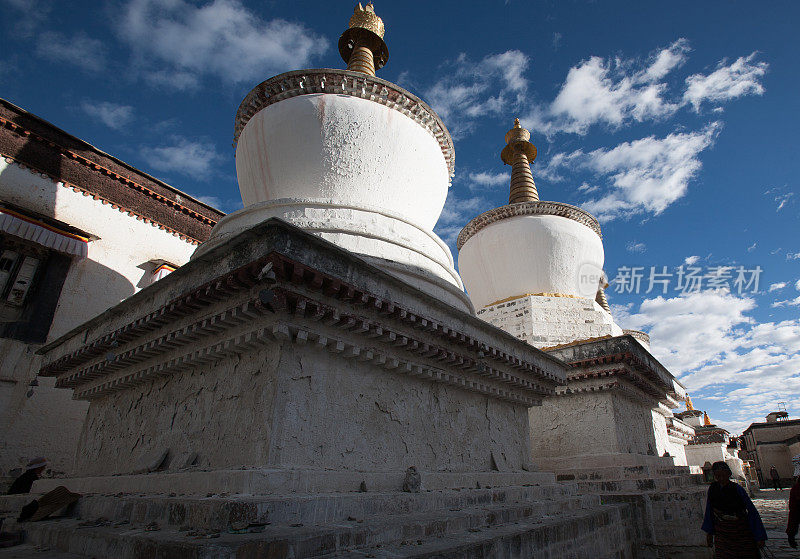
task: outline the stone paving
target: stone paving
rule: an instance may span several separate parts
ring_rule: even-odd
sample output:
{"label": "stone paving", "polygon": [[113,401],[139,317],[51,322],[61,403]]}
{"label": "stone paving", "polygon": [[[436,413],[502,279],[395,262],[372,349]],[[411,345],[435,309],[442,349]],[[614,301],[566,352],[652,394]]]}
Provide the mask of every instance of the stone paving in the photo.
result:
{"label": "stone paving", "polygon": [[[788,515],[788,507],[789,489],[778,491],[770,489],[756,491],[756,495],[752,499],[754,504],[759,511],[768,534],[767,546],[777,559],[800,559],[800,548],[794,549],[789,547],[785,531]],[[764,556],[768,558],[773,557],[768,553]]]}

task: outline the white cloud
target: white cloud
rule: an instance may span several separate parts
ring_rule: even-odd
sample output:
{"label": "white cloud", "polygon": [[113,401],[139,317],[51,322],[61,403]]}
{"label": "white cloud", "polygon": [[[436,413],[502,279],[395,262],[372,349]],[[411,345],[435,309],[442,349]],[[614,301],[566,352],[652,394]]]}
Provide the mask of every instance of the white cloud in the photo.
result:
{"label": "white cloud", "polygon": [[[12,8],[18,10],[18,13],[13,15],[14,33],[15,37],[29,37],[33,35],[40,26],[47,18],[51,10],[51,6],[49,1],[31,0],[2,0],[3,3]],[[4,15],[9,16],[8,11]]]}
{"label": "white cloud", "polygon": [[158,147],[145,147],[141,149],[141,155],[150,166],[161,171],[175,171],[200,180],[208,180],[213,173],[214,166],[222,157],[217,151],[215,146],[211,143],[205,142],[191,141],[185,138],[175,137],[171,145],[166,145]]}
{"label": "white cloud", "polygon": [[439,114],[455,137],[462,136],[473,128],[477,118],[489,115],[499,115],[510,118],[509,112],[519,107],[529,84],[523,75],[529,63],[528,56],[517,50],[510,50],[500,54],[490,55],[477,62],[472,61],[463,53],[454,61],[447,63],[445,69],[446,75],[425,91],[424,96],[433,108]]}
{"label": "white cloud", "polygon": [[601,148],[587,153],[580,150],[567,154],[556,154],[548,166],[547,172],[552,178],[559,167],[569,167],[575,170],[588,170],[596,175],[605,177],[608,183],[603,195],[588,200],[582,206],[600,219],[607,220],[643,213],[659,214],[685,194],[690,181],[701,168],[699,154],[713,144],[721,125],[717,121],[698,132],[674,133],[662,138],[649,137],[621,144],[609,150]]}
{"label": "white cloud", "polygon": [[777,398],[797,402],[800,398],[800,319],[780,322],[758,323],[747,314],[755,308],[754,299],[737,297],[722,291],[697,293],[670,299],[659,297],[643,301],[636,313],[625,307],[617,316],[622,327],[649,330],[654,355],[679,378],[695,396],[710,396],[734,410],[720,417],[719,423],[733,425],[737,422],[748,422],[766,415]]}
{"label": "white cloud", "polygon": [[697,368],[712,361],[716,355],[729,349],[734,326],[750,322],[743,312],[754,309],[756,303],[751,299],[718,292],[700,292],[673,298],[659,297],[643,300],[637,313],[627,316],[625,328],[648,329],[654,344],[654,354],[675,374],[680,374]]}
{"label": "white cloud", "polygon": [[[738,59],[729,65],[724,59],[710,75],[694,74],[685,79],[686,87],[683,94],[670,94],[667,80],[670,74],[685,63],[691,50],[687,39],[680,38],[665,48],[657,50],[645,60],[593,56],[570,69],[557,95],[551,103],[538,106],[522,118],[524,125],[550,136],[558,132],[585,135],[591,126],[600,124],[616,129],[629,123],[663,119],[672,115],[684,106],[691,105],[697,112],[705,101],[724,102],[745,95],[762,94],[765,90],[760,81],[769,66],[766,62],[754,62],[756,53]],[[714,112],[721,112],[723,107],[714,107]]]}
{"label": "white cloud", "polygon": [[87,101],[82,103],[81,108],[86,114],[101,122],[112,129],[119,130],[131,123],[133,119],[133,107],[126,105],[121,105],[109,102],[102,102],[96,103]]}
{"label": "white cloud", "polygon": [[666,84],[658,81],[685,62],[689,50],[688,41],[681,38],[669,46],[654,53],[644,66],[632,60],[608,59],[594,56],[571,68],[554,101],[547,108],[535,110],[523,119],[526,124],[549,135],[555,132],[585,134],[593,124],[604,124],[617,128],[630,121],[640,122],[650,119],[657,119],[673,114],[681,105],[665,99]]}
{"label": "white cloud", "polygon": [[646,246],[644,243],[632,241],[629,241],[626,246],[626,250],[633,253],[642,253],[646,251]]}
{"label": "white cloud", "polygon": [[197,196],[196,199],[201,202],[209,205],[221,211],[228,213],[241,209],[243,206],[241,198],[231,199],[222,199],[216,196]]}
{"label": "white cloud", "polygon": [[101,41],[88,37],[85,33],[81,32],[71,37],[55,32],[46,32],[39,35],[36,50],[37,54],[52,61],[69,63],[87,71],[94,72],[104,69],[106,62],[106,48]]}
{"label": "white cloud", "polygon": [[468,176],[469,180],[481,186],[494,187],[502,185],[510,185],[510,173],[506,172],[496,173],[481,172],[477,173],[470,172]]}
{"label": "white cloud", "polygon": [[746,57],[740,57],[735,61],[728,65],[725,60],[721,61],[714,72],[708,75],[696,74],[689,76],[686,80],[687,87],[683,97],[685,102],[690,103],[695,111],[699,111],[701,106],[705,102],[722,102],[746,95],[762,95],[765,90],[760,80],[767,71],[768,64],[764,62],[753,63],[757,53],[755,52]]}
{"label": "white cloud", "polygon": [[786,194],[776,196],[774,199],[778,204],[776,211],[777,213],[786,206],[790,201],[795,193],[791,192]]}
{"label": "white cloud", "polygon": [[684,262],[685,264],[691,266],[697,263],[700,259],[700,257],[695,255],[685,257]]}
{"label": "white cloud", "polygon": [[757,242],[755,242],[747,248],[747,252],[752,252],[755,250],[757,246]]}
{"label": "white cloud", "polygon": [[307,66],[309,61],[327,50],[329,41],[300,24],[277,19],[265,22],[236,0],[215,0],[199,7],[183,0],[131,0],[122,11],[117,31],[122,40],[129,44],[146,68],[149,81],[182,89],[195,86],[199,76],[205,73],[214,75],[229,83],[256,81],[277,73]]}
{"label": "white cloud", "polygon": [[771,292],[783,289],[787,286],[787,282],[777,282],[779,283],[774,283],[770,285],[768,291]]}
{"label": "white cloud", "polygon": [[791,260],[800,259],[800,252],[796,252],[798,253],[787,253],[786,258],[787,260]]}
{"label": "white cloud", "polygon": [[794,306],[800,307],[800,296],[793,299],[780,301],[776,301],[771,304],[771,307],[776,308]]}
{"label": "white cloud", "polygon": [[800,291],[800,280],[797,280],[796,284],[795,282],[795,289],[799,291]]}
{"label": "white cloud", "polygon": [[459,233],[469,220],[483,212],[493,207],[493,204],[485,198],[478,196],[463,198],[455,194],[454,189],[450,189],[441,215],[437,223],[434,231],[438,235],[446,242],[453,246]]}

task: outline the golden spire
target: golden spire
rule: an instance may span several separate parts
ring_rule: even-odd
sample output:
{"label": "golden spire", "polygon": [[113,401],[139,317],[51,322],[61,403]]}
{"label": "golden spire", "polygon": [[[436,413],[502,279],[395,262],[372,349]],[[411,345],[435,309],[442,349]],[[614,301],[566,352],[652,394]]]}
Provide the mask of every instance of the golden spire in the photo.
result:
{"label": "golden spire", "polygon": [[535,160],[537,153],[536,147],[530,141],[530,132],[521,126],[518,117],[512,129],[507,132],[505,136],[506,145],[501,152],[501,158],[504,163],[512,166],[511,181],[509,204],[528,202],[534,202],[539,200],[538,194],[529,165]]}
{"label": "golden spire", "polygon": [[374,76],[376,69],[382,68],[388,60],[388,48],[383,39],[385,30],[383,21],[375,13],[371,2],[364,7],[360,3],[354,8],[354,13],[349,22],[349,27],[341,36],[338,44],[340,53],[344,61],[348,64],[347,69]]}
{"label": "golden spire", "polygon": [[694,411],[694,409],[692,401],[689,395],[687,393],[686,403],[686,407],[687,411]]}
{"label": "golden spire", "polygon": [[711,426],[712,424],[708,415],[707,412],[704,412],[704,425],[707,426]]}

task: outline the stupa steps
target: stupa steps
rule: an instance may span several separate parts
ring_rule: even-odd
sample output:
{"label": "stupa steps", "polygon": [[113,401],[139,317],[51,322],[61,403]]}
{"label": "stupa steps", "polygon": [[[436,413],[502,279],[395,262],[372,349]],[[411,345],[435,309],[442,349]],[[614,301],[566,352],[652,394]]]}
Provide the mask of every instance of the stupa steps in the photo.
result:
{"label": "stupa steps", "polygon": [[[516,486],[493,488],[410,492],[349,492],[306,495],[298,494],[250,496],[236,496],[212,495],[205,497],[177,495],[84,495],[71,511],[71,515],[85,520],[103,518],[116,522],[146,523],[152,522],[179,527],[188,524],[195,528],[214,529],[226,529],[231,522],[259,522],[320,524],[339,521],[348,517],[363,518],[375,516],[398,515],[485,506],[498,506],[512,503],[565,502],[575,499],[586,504],[599,503],[598,497],[578,495],[577,485],[552,483],[544,485]],[[23,505],[36,497],[31,495],[0,496],[0,511],[7,516],[15,516]]]}
{"label": "stupa steps", "polygon": [[607,505],[601,510],[583,511],[567,517],[551,517],[539,519],[530,519],[491,527],[453,536],[445,536],[416,541],[410,540],[391,546],[371,547],[323,556],[328,559],[349,557],[391,559],[399,558],[474,559],[496,558],[569,559],[624,559],[637,557],[636,537],[625,522],[625,517],[630,514],[627,507],[618,505]]}
{"label": "stupa steps", "polygon": [[[570,557],[563,554],[547,555],[557,548],[566,549],[588,532],[609,541],[630,541],[621,535],[606,533],[620,530],[619,514],[624,505],[601,505],[597,496],[564,496],[555,498],[454,508],[443,508],[422,513],[400,514],[374,514],[364,518],[350,517],[324,523],[274,521],[257,533],[231,534],[229,529],[209,530],[186,524],[182,530],[173,523],[155,526],[146,514],[138,524],[124,519],[86,520],[85,515],[98,509],[88,501],[78,518],[67,518],[24,524],[29,542],[47,548],[88,557],[140,558],[145,557],[195,558],[256,557],[274,556],[287,557],[331,557],[362,556],[353,550],[367,548],[381,551],[382,556],[425,556],[432,553],[448,553],[468,557],[493,546],[504,549],[521,544],[521,549],[542,550],[542,554],[524,553],[526,557]],[[587,553],[576,557],[603,557],[605,554]],[[288,516],[288,521],[303,518]],[[386,555],[391,548],[396,555]]]}
{"label": "stupa steps", "polygon": [[73,553],[65,552],[61,552],[49,549],[45,549],[29,544],[24,544],[6,549],[0,549],[0,558],[5,559],[85,559],[85,556],[81,556]]}

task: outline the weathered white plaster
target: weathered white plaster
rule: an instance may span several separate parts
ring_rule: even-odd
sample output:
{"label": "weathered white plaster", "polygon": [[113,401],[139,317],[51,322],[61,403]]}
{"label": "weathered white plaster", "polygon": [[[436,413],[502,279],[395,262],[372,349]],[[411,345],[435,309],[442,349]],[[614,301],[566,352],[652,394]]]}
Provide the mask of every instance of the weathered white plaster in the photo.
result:
{"label": "weathered white plaster", "polygon": [[[469,315],[424,295],[329,243],[273,220],[245,233],[197,259],[118,306],[116,312],[100,317],[48,349],[48,365],[64,384],[75,386],[77,397],[92,399],[75,472],[92,475],[133,472],[144,457],[169,449],[178,467],[190,453],[198,452],[202,465],[218,470],[243,466],[404,472],[411,465],[426,471],[522,471],[531,462],[527,436],[508,436],[527,433],[528,410],[565,375],[562,364]],[[138,324],[111,353],[89,354],[61,370],[59,358],[133,323]],[[169,321],[160,322],[160,308],[177,298],[188,305]],[[277,259],[275,280],[259,285],[264,258]],[[277,295],[272,312],[253,302],[268,285]]]}
{"label": "weathered white plaster", "polygon": [[522,215],[499,220],[484,227],[469,238],[459,251],[459,270],[473,305],[479,309],[501,300],[526,294],[551,293],[594,299],[597,289],[604,260],[602,240],[591,228],[568,218],[550,215]]}
{"label": "weathered white plaster", "polygon": [[344,205],[341,201],[315,199],[303,200],[292,198],[257,203],[224,217],[218,223],[209,240],[198,248],[195,255],[201,255],[236,235],[271,217],[277,217],[359,255],[376,265],[443,300],[462,309],[471,310],[469,299],[464,293],[460,277],[456,271],[449,247],[435,234],[407,220],[398,213],[376,207]]}
{"label": "weathered white plaster", "polygon": [[[138,291],[149,279],[150,269],[145,264],[151,260],[160,259],[180,265],[188,260],[196,246],[167,232],[119,211],[102,202],[0,158],[0,187],[4,201],[68,224],[98,237],[89,243],[88,258],[73,261],[66,277],[48,336],[52,340]],[[26,395],[39,367],[40,359],[34,352],[39,346],[2,338],[0,342],[0,358],[3,364],[3,377],[15,382],[0,382],[0,435],[0,472],[21,466],[32,456],[47,455],[52,470],[63,471],[71,468],[80,429],[87,407],[85,402],[72,401],[70,391],[54,389],[52,379],[40,379],[30,398]]]}
{"label": "weathered white plaster", "polygon": [[509,429],[524,433],[527,428],[527,408],[496,403],[487,397],[395,374],[373,364],[339,358],[322,349],[285,343],[268,345],[258,352],[246,353],[188,372],[93,400],[81,439],[76,472],[87,476],[130,472],[142,455],[169,447],[175,470],[183,465],[181,458],[198,451],[201,466],[219,470],[244,466],[293,469],[403,471],[411,465],[429,471],[491,471],[493,451],[511,470],[520,471],[529,461],[529,448],[505,437]]}
{"label": "weathered white plaster", "polygon": [[347,95],[329,94],[307,94],[283,100],[266,106],[249,119],[238,140],[236,151],[237,174],[245,208],[226,217],[217,224],[210,239],[196,251],[198,256],[267,218],[278,217],[364,257],[416,286],[464,310],[471,310],[449,248],[432,230],[442,210],[449,186],[449,169],[439,142],[418,122],[396,109],[377,102]]}
{"label": "weathered white plaster", "polygon": [[[650,410],[640,403],[632,401],[614,391],[597,391],[547,398],[541,406],[529,409],[531,445],[534,463],[545,469],[558,469],[571,462],[571,468],[625,464],[626,455],[654,457],[656,444]],[[633,464],[636,456],[631,456]]]}
{"label": "weathered white plaster", "polygon": [[476,312],[478,317],[535,346],[541,348],[604,336],[617,336],[622,334],[621,330],[613,321],[611,315],[592,299],[567,297],[533,296],[529,295],[482,308]]}
{"label": "weathered white plaster", "polygon": [[685,449],[686,456],[688,465],[702,466],[707,462],[713,463],[717,461],[724,461],[730,466],[734,475],[739,477],[744,478],[742,460],[737,456],[729,451],[727,446],[727,442],[694,444],[688,444]]}
{"label": "weathered white plaster", "polygon": [[237,177],[245,206],[284,198],[334,200],[343,205],[374,207],[400,214],[409,221],[429,230],[433,228],[444,205],[449,181],[447,166],[440,146],[427,130],[406,115],[379,103],[346,95],[314,94],[291,98],[268,106],[251,118],[239,138],[236,151]]}

